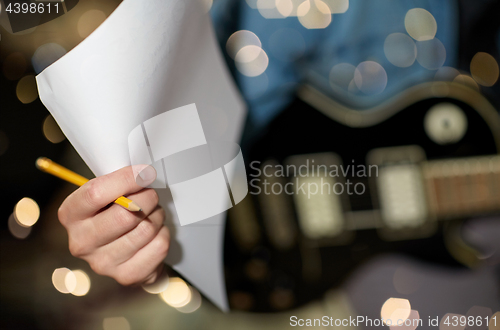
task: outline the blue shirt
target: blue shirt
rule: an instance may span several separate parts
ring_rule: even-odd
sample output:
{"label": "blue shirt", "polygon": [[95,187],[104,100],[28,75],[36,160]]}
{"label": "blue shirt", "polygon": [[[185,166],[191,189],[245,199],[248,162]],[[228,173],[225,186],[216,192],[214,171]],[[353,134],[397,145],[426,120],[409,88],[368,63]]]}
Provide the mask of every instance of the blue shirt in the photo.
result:
{"label": "blue shirt", "polygon": [[[455,67],[457,63],[458,35],[458,2],[451,0],[350,0],[348,10],[341,14],[333,14],[331,23],[324,29],[306,29],[295,16],[282,19],[265,19],[258,10],[250,7],[245,0],[216,0],[212,9],[214,24],[222,46],[226,44],[228,26],[232,25],[233,30],[248,30],[254,32],[261,40],[263,49],[269,57],[269,65],[264,73],[256,77],[247,77],[237,71],[233,70],[238,85],[249,106],[249,121],[253,123],[253,128],[262,128],[274,118],[294,97],[294,91],[301,82],[309,82],[317,88],[333,97],[360,109],[369,107],[413,85],[434,78],[436,70],[423,67],[418,61],[407,67],[397,67],[389,61],[384,52],[384,43],[388,35],[399,32],[408,36],[405,26],[405,15],[411,8],[423,8],[432,14],[437,24],[437,32],[435,36],[443,45],[446,53],[443,66]],[[365,61],[372,61],[381,65],[387,76],[385,88],[381,91],[362,91],[342,85],[332,87],[331,79],[336,80],[335,71],[330,73],[336,64],[346,63],[355,67]],[[230,66],[235,62],[228,58]]]}

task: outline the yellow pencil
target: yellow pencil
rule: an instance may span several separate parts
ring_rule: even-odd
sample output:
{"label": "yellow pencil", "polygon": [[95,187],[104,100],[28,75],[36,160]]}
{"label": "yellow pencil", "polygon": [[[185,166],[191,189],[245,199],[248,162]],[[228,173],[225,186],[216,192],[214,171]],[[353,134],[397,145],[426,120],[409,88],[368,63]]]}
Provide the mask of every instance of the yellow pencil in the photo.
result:
{"label": "yellow pencil", "polygon": [[[90,180],[58,164],[49,159],[44,157],[37,158],[36,164],[37,168],[45,172],[53,175],[73,184],[81,186]],[[131,211],[141,211],[142,209],[133,201],[123,196],[122,196],[117,199],[113,202]]]}

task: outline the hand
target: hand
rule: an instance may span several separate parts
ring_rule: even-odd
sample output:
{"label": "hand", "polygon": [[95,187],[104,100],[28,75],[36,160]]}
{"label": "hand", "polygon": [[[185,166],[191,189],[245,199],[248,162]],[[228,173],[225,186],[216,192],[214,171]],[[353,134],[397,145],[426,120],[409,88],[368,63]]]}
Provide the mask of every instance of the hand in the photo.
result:
{"label": "hand", "polygon": [[[142,187],[150,184],[156,179],[156,170],[151,166],[141,165],[132,167],[126,167],[109,174],[92,179],[67,197],[59,209],[58,214],[59,220],[66,229],[69,237],[69,249],[72,255],[88,262],[93,270],[98,274],[112,277],[122,285],[143,284],[153,284],[160,275],[164,266],[162,262],[168,251],[170,238],[168,229],[163,225],[165,215],[164,211],[158,204],[158,194],[152,189],[146,189]],[[138,212],[132,212],[112,202],[123,194],[138,204],[143,210]],[[140,172],[141,186],[136,181],[134,173]]]}

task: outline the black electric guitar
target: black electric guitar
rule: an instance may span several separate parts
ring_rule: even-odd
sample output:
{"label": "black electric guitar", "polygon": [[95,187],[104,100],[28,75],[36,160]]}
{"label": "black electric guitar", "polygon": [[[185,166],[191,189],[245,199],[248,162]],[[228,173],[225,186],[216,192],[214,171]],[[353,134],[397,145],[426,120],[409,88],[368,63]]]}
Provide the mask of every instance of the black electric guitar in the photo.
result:
{"label": "black electric guitar", "polygon": [[318,298],[328,289],[337,285],[358,265],[377,254],[388,252],[404,253],[420,259],[458,267],[462,265],[472,266],[479,262],[478,251],[464,243],[459,234],[461,221],[471,217],[500,212],[500,121],[497,110],[478,92],[458,83],[432,82],[413,87],[372,109],[357,111],[336,102],[310,86],[301,87],[296,100],[276,118],[246,156],[250,194],[229,212],[225,243],[226,282],[230,304],[233,309],[261,312],[268,312],[293,308]]}

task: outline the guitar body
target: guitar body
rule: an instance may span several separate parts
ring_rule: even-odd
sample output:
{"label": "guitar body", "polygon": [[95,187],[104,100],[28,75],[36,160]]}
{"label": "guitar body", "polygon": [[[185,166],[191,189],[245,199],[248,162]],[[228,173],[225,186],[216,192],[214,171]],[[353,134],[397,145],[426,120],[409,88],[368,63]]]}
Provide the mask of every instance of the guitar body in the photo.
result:
{"label": "guitar body", "polygon": [[[269,312],[293,308],[321,297],[325,291],[340,284],[355,267],[377,254],[386,253],[403,253],[419,259],[455,267],[463,267],[450,253],[442,228],[457,223],[465,217],[454,215],[432,222],[432,229],[414,237],[406,235],[406,231],[392,230],[392,236],[384,235],[384,221],[380,219],[381,190],[377,189],[377,175],[364,176],[348,170],[339,181],[345,184],[347,180],[352,183],[351,188],[358,182],[358,193],[349,194],[345,191],[339,195],[344,230],[337,240],[312,237],[304,234],[297,206],[301,202],[293,196],[282,192],[267,202],[255,184],[251,185],[246,201],[230,212],[226,230],[225,249],[226,283],[232,308],[258,312]],[[299,154],[311,159],[322,159],[315,156],[333,154],[331,166],[359,166],[378,165],[378,170],[395,162],[392,156],[374,157],[374,150],[393,150],[417,149],[420,153],[416,162],[406,155],[396,160],[406,164],[456,159],[499,154],[500,124],[497,114],[482,96],[475,92],[454,84],[447,85],[447,91],[437,94],[429,83],[397,97],[374,109],[355,111],[332,101],[314,89],[302,89],[297,99],[271,123],[248,153],[246,160],[255,164],[265,164],[270,161],[273,166],[285,166]],[[237,221],[255,222],[245,230],[250,237],[237,236]],[[363,226],[353,225],[355,215],[363,214],[364,222],[373,213],[373,225]],[[281,232],[289,232],[289,243],[279,245],[273,237]],[[288,221],[284,228],[267,224],[280,217]],[[257,176],[253,166],[246,168],[250,183]],[[440,107],[458,109],[459,115],[454,114],[454,110],[439,110]],[[284,182],[292,180],[288,172],[288,177],[278,179]],[[275,211],[269,212],[271,205],[278,205]],[[432,197],[426,196],[427,204]]]}

